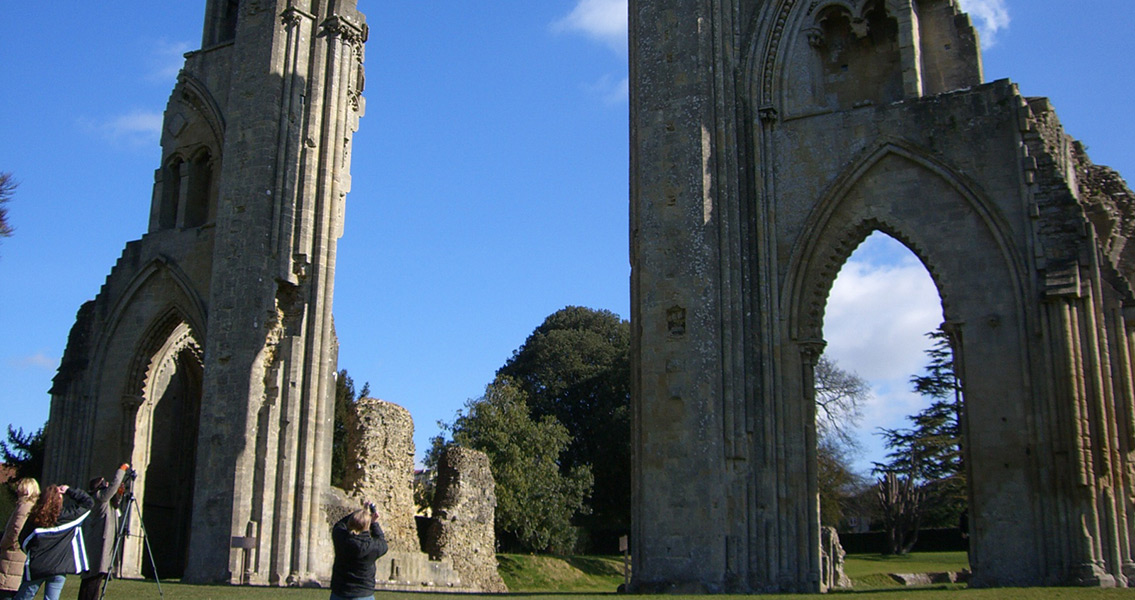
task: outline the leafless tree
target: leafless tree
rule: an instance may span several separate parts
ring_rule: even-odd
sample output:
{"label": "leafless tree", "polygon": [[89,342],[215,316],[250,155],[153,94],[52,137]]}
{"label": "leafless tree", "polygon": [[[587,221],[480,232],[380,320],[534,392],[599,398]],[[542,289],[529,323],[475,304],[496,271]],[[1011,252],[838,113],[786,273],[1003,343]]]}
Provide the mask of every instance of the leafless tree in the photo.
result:
{"label": "leafless tree", "polygon": [[18,185],[10,173],[6,172],[0,172],[0,237],[11,237],[13,230],[8,220],[6,203],[13,197],[15,189]]}
{"label": "leafless tree", "polygon": [[857,374],[843,370],[825,356],[821,356],[814,370],[817,433],[820,438],[852,450],[859,448],[853,432],[862,419],[862,405],[871,395],[869,384]]}

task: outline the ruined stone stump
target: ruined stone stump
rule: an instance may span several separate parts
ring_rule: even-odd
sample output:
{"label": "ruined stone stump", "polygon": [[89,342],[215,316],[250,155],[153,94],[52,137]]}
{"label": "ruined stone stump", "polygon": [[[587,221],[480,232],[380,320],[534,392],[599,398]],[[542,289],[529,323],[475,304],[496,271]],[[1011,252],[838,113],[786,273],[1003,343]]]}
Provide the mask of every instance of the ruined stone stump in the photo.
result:
{"label": "ruined stone stump", "polygon": [[434,521],[428,531],[424,550],[435,560],[449,558],[460,576],[463,587],[491,593],[508,591],[496,568],[494,522],[496,501],[495,488],[487,456],[481,451],[452,447],[444,452],[438,461],[436,487],[433,505]]}
{"label": "ruined stone stump", "polygon": [[843,549],[836,529],[825,525],[821,530],[821,561],[822,565],[821,580],[821,589],[825,591],[836,588],[851,588],[853,584],[850,578],[845,574],[844,567],[846,553]]}
{"label": "ruined stone stump", "polygon": [[413,422],[410,414],[405,408],[379,399],[364,398],[357,401],[348,416],[347,435],[348,468],[343,485],[354,498],[375,503],[391,552],[420,552],[414,519],[415,511],[412,492],[414,465]]}

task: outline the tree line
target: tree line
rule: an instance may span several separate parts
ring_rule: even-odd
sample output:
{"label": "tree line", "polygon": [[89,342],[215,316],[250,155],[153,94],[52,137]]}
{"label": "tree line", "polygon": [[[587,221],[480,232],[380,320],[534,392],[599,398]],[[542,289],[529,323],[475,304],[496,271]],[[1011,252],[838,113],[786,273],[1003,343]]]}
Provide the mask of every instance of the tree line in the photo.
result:
{"label": "tree line", "polygon": [[[487,453],[497,485],[497,539],[503,551],[544,552],[614,552],[618,537],[630,531],[630,324],[609,311],[569,306],[547,317],[497,372],[481,397],[468,400],[452,422],[443,422],[426,455],[425,466],[432,469],[445,446],[456,444]],[[909,417],[912,427],[879,430],[889,451],[885,460],[874,465],[875,482],[854,471],[851,461],[861,451],[854,435],[871,390],[866,381],[822,356],[814,369],[821,522],[838,528],[845,527],[852,517],[869,520],[876,529],[893,529],[891,552],[909,552],[920,526],[955,527],[966,506],[959,424],[963,406],[947,337],[940,331],[928,334],[933,343],[925,373],[911,377],[912,390],[932,400],[929,408]],[[901,497],[901,503],[886,495],[889,480],[917,493]],[[418,497],[425,506],[429,496],[428,486]]]}
{"label": "tree line", "polygon": [[[482,396],[467,401],[451,423],[442,422],[425,456],[425,467],[432,470],[445,447],[455,444],[487,453],[496,484],[497,506],[495,527],[500,550],[545,553],[614,552],[618,538],[630,530],[630,323],[609,311],[570,306],[548,316],[500,368]],[[932,342],[924,372],[910,379],[913,390],[931,400],[928,408],[908,417],[911,427],[879,430],[889,451],[884,461],[873,465],[874,482],[853,469],[852,461],[859,451],[854,434],[871,389],[863,379],[821,356],[814,371],[821,522],[842,529],[854,518],[863,519],[888,532],[889,552],[904,553],[913,548],[920,527],[954,527],[966,512],[967,494],[961,439],[964,404],[947,336],[940,330],[927,334]],[[353,401],[369,394],[369,382],[358,389],[345,369],[337,374],[331,481],[341,487],[346,467],[345,412]],[[8,426],[7,442],[0,441],[0,458],[21,476],[41,476],[43,456],[43,430],[28,432]],[[429,481],[414,494],[421,507],[430,505]]]}

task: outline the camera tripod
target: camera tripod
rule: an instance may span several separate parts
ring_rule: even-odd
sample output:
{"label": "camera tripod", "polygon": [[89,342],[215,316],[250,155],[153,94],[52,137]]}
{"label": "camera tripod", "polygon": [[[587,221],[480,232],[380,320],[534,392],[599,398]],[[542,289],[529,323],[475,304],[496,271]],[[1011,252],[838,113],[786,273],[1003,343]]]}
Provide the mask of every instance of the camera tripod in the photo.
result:
{"label": "camera tripod", "polygon": [[[160,598],[164,598],[155,562],[142,516],[141,510],[133,493],[133,484],[136,477],[136,473],[132,470],[127,473],[127,478],[124,484],[124,493],[120,502],[123,509],[115,536],[113,549],[109,565],[112,573],[121,558],[121,551],[125,538],[130,535],[130,525],[132,510],[136,509],[138,513],[142,539],[154,576]],[[98,600],[104,600],[107,585],[112,575],[108,573],[102,584]]]}

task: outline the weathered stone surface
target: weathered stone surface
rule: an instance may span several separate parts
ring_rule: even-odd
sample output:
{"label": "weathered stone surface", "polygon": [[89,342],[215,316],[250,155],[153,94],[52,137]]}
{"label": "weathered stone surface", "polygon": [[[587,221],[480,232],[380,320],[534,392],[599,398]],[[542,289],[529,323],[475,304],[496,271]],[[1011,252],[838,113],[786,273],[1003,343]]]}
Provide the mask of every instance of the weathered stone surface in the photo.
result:
{"label": "weathered stone surface", "polygon": [[839,536],[835,528],[824,525],[821,529],[821,580],[822,590],[826,591],[835,588],[852,588],[852,580],[845,574],[844,565],[846,554],[840,542]]}
{"label": "weathered stone surface", "polygon": [[[55,481],[85,481],[93,473],[107,473],[126,460],[140,473],[135,487],[160,575],[191,581],[284,585],[310,583],[330,575],[329,529],[324,522],[322,500],[330,482],[331,408],[336,354],[331,315],[337,239],[342,233],[343,204],[350,187],[349,159],[352,137],[363,111],[363,59],[367,26],[355,0],[309,4],[303,11],[285,2],[206,0],[202,48],[188,54],[165,111],[146,235],[128,244],[95,299],[80,309],[53,387],[45,454],[45,478]],[[132,537],[123,547],[123,574],[137,577],[143,566],[141,539]]]}
{"label": "weathered stone surface", "polygon": [[363,501],[375,502],[391,552],[417,552],[421,551],[414,520],[415,508],[412,495],[414,464],[413,422],[409,411],[399,405],[372,398],[364,398],[357,401],[349,412],[347,425],[347,449],[348,463],[344,484],[349,493]]}
{"label": "weathered stone surface", "polygon": [[942,572],[920,573],[891,573],[887,575],[898,583],[905,586],[924,586],[951,583],[964,583],[968,581],[970,574],[966,571],[959,572]]}
{"label": "weathered stone surface", "polygon": [[497,570],[495,551],[494,518],[496,505],[495,488],[487,456],[483,453],[473,450],[451,447],[441,456],[437,469],[436,491],[433,506],[433,522],[428,530],[425,550],[432,558],[451,559],[455,569],[460,575],[463,586],[482,592],[494,593],[508,591]]}
{"label": "weathered stone surface", "polygon": [[983,84],[976,34],[954,0],[693,2],[689,0],[631,0],[631,274],[633,427],[632,590],[691,589],[712,592],[815,592],[823,588],[815,482],[816,446],[812,369],[823,350],[824,309],[836,274],[859,244],[875,231],[894,237],[920,258],[936,284],[965,394],[973,585],[1127,585],[1135,571],[1130,529],[1135,520],[1135,359],[1131,193],[1121,179],[1088,163],[1045,99],[1024,98],[1009,80]]}

